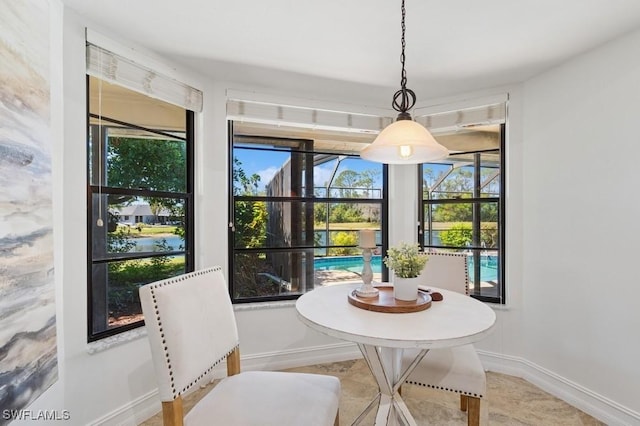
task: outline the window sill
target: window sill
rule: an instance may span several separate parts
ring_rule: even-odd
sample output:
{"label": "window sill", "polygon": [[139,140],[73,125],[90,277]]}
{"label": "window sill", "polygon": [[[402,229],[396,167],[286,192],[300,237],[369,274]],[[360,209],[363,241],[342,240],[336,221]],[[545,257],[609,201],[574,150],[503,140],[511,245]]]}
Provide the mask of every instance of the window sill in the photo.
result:
{"label": "window sill", "polygon": [[258,302],[235,304],[233,307],[234,311],[238,312],[243,311],[274,309],[286,308],[295,306],[296,300],[285,300],[287,301],[264,302]]}
{"label": "window sill", "polygon": [[147,336],[146,327],[142,326],[135,329],[131,330],[93,342],[88,342],[86,349],[89,354],[95,354],[129,342]]}
{"label": "window sill", "polygon": [[495,303],[489,302],[483,302],[492,309],[496,311],[509,311],[511,307],[506,304]]}

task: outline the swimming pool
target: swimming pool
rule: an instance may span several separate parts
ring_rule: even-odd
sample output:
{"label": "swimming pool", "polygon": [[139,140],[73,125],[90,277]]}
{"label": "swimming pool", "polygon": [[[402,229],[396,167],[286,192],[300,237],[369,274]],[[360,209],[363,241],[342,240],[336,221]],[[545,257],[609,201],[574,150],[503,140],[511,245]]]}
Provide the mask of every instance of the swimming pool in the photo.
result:
{"label": "swimming pool", "polygon": [[[480,273],[481,281],[488,282],[492,281],[497,282],[498,280],[498,267],[497,256],[482,255],[480,258]],[[468,261],[469,281],[474,282],[474,256],[468,256]]]}
{"label": "swimming pool", "polygon": [[[316,271],[321,270],[347,270],[353,272],[361,273],[362,271],[364,262],[362,256],[339,256],[333,257],[314,258],[314,267]],[[371,266],[373,273],[381,273],[381,255],[373,255],[371,262]]]}
{"label": "swimming pool", "polygon": [[[316,271],[329,270],[347,270],[353,272],[361,273],[363,268],[363,261],[362,256],[338,256],[334,257],[320,257],[314,259],[314,267]],[[484,255],[480,258],[480,265],[481,281],[498,281],[497,257]],[[373,255],[371,265],[373,273],[381,273],[382,256],[378,255]],[[474,261],[473,256],[468,256],[469,281],[473,283],[473,273]]]}

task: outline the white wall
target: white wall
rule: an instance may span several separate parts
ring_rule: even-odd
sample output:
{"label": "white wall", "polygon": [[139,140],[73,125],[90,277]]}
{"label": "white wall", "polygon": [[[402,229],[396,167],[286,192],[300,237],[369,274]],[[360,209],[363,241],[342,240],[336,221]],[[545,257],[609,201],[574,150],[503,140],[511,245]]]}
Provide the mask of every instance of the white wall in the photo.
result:
{"label": "white wall", "polygon": [[[569,382],[571,389],[635,416],[640,409],[639,370],[634,363],[640,358],[639,318],[633,298],[634,259],[640,203],[634,200],[633,154],[640,154],[633,126],[640,94],[638,83],[640,60],[629,53],[640,44],[639,33],[577,58],[525,84],[523,92],[518,86],[510,89],[507,159],[507,308],[498,309],[498,324],[493,335],[477,346],[496,369],[533,377],[542,370],[559,382]],[[62,77],[57,88],[62,114],[54,114],[56,134],[54,162],[56,257],[56,283],[60,300],[59,330],[61,378],[34,406],[70,410],[73,424],[135,424],[159,408],[149,351],[144,337],[89,355],[86,342],[86,191],[85,148],[84,25],[93,25],[65,10],[61,51],[55,52],[62,60]],[[385,106],[393,91],[353,85],[344,86],[328,80],[293,78],[285,74],[255,73],[255,78],[239,82],[214,81],[178,68],[175,76],[205,91],[204,110],[197,122],[196,228],[197,266],[227,265],[227,147],[225,117],[225,92],[226,88],[257,90],[355,104]],[[273,368],[357,356],[354,346],[317,334],[298,322],[292,304],[237,311],[244,366],[251,368]],[[411,238],[415,232],[415,218],[411,215],[393,222],[391,241]],[[394,184],[389,200],[417,203],[415,185]],[[615,155],[603,155],[597,150],[598,143],[616,148]],[[403,169],[394,169],[391,174],[408,178],[415,175]],[[59,8],[60,0],[50,0]]]}
{"label": "white wall", "polygon": [[524,87],[523,218],[523,321],[521,332],[525,343],[524,358],[583,387],[595,394],[635,411],[636,424],[640,424],[640,312],[637,296],[639,287],[638,264],[640,229],[640,201],[637,196],[640,149],[638,130],[640,107],[640,56],[635,54],[640,46],[640,31],[578,57],[526,83]]}
{"label": "white wall", "polygon": [[[136,424],[160,409],[148,344],[144,336],[121,342],[109,348],[90,353],[87,342],[86,241],[86,142],[85,26],[115,40],[114,46],[121,45],[137,48],[130,53],[141,61],[161,66],[173,77],[203,90],[205,99],[204,110],[197,119],[196,162],[196,266],[200,268],[218,264],[227,267],[227,153],[225,92],[227,88],[258,89],[266,92],[282,86],[280,93],[287,95],[286,88],[297,89],[304,83],[299,75],[292,79],[282,74],[265,81],[233,82],[216,82],[157,57],[132,43],[120,40],[66,9],[58,0],[50,0],[53,7],[52,56],[55,62],[52,79],[54,150],[54,216],[58,321],[58,334],[60,377],[57,383],[31,405],[32,409],[68,410],[74,425],[101,424]],[[283,306],[247,307],[237,313],[245,369],[258,368],[272,369],[355,357],[358,353],[354,345],[328,338],[312,331],[297,320],[293,304]],[[325,95],[332,92],[322,90],[335,86],[329,81],[315,79],[308,81],[305,86]],[[353,86],[355,91],[370,96],[355,99],[363,105],[372,103],[371,88]],[[300,96],[299,91],[291,91],[290,96]]]}

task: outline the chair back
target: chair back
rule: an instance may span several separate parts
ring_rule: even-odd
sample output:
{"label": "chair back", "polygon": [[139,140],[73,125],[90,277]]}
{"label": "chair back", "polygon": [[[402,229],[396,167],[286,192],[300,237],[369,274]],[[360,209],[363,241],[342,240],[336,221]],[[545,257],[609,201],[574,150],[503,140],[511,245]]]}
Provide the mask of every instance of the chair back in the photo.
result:
{"label": "chair back", "polygon": [[421,285],[427,287],[431,286],[461,293],[467,295],[469,294],[468,287],[468,278],[467,255],[463,253],[437,252],[423,253],[429,258],[420,276],[421,280]]}
{"label": "chair back", "polygon": [[220,267],[213,267],[145,285],[140,288],[139,292],[159,388],[159,394],[162,401],[171,401],[181,395],[212,370],[215,365],[238,346],[238,334],[235,318],[226,283]]}

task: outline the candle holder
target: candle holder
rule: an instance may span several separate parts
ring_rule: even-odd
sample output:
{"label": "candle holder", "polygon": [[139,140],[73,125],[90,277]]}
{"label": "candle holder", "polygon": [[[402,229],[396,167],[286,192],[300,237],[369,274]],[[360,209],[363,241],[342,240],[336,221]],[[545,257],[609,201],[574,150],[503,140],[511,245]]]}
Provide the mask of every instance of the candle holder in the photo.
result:
{"label": "candle holder", "polygon": [[372,285],[373,274],[371,266],[372,251],[373,247],[361,247],[363,251],[362,257],[364,261],[363,270],[361,275],[363,283],[359,288],[355,290],[356,294],[360,297],[368,298],[369,297],[377,297],[380,291]]}

